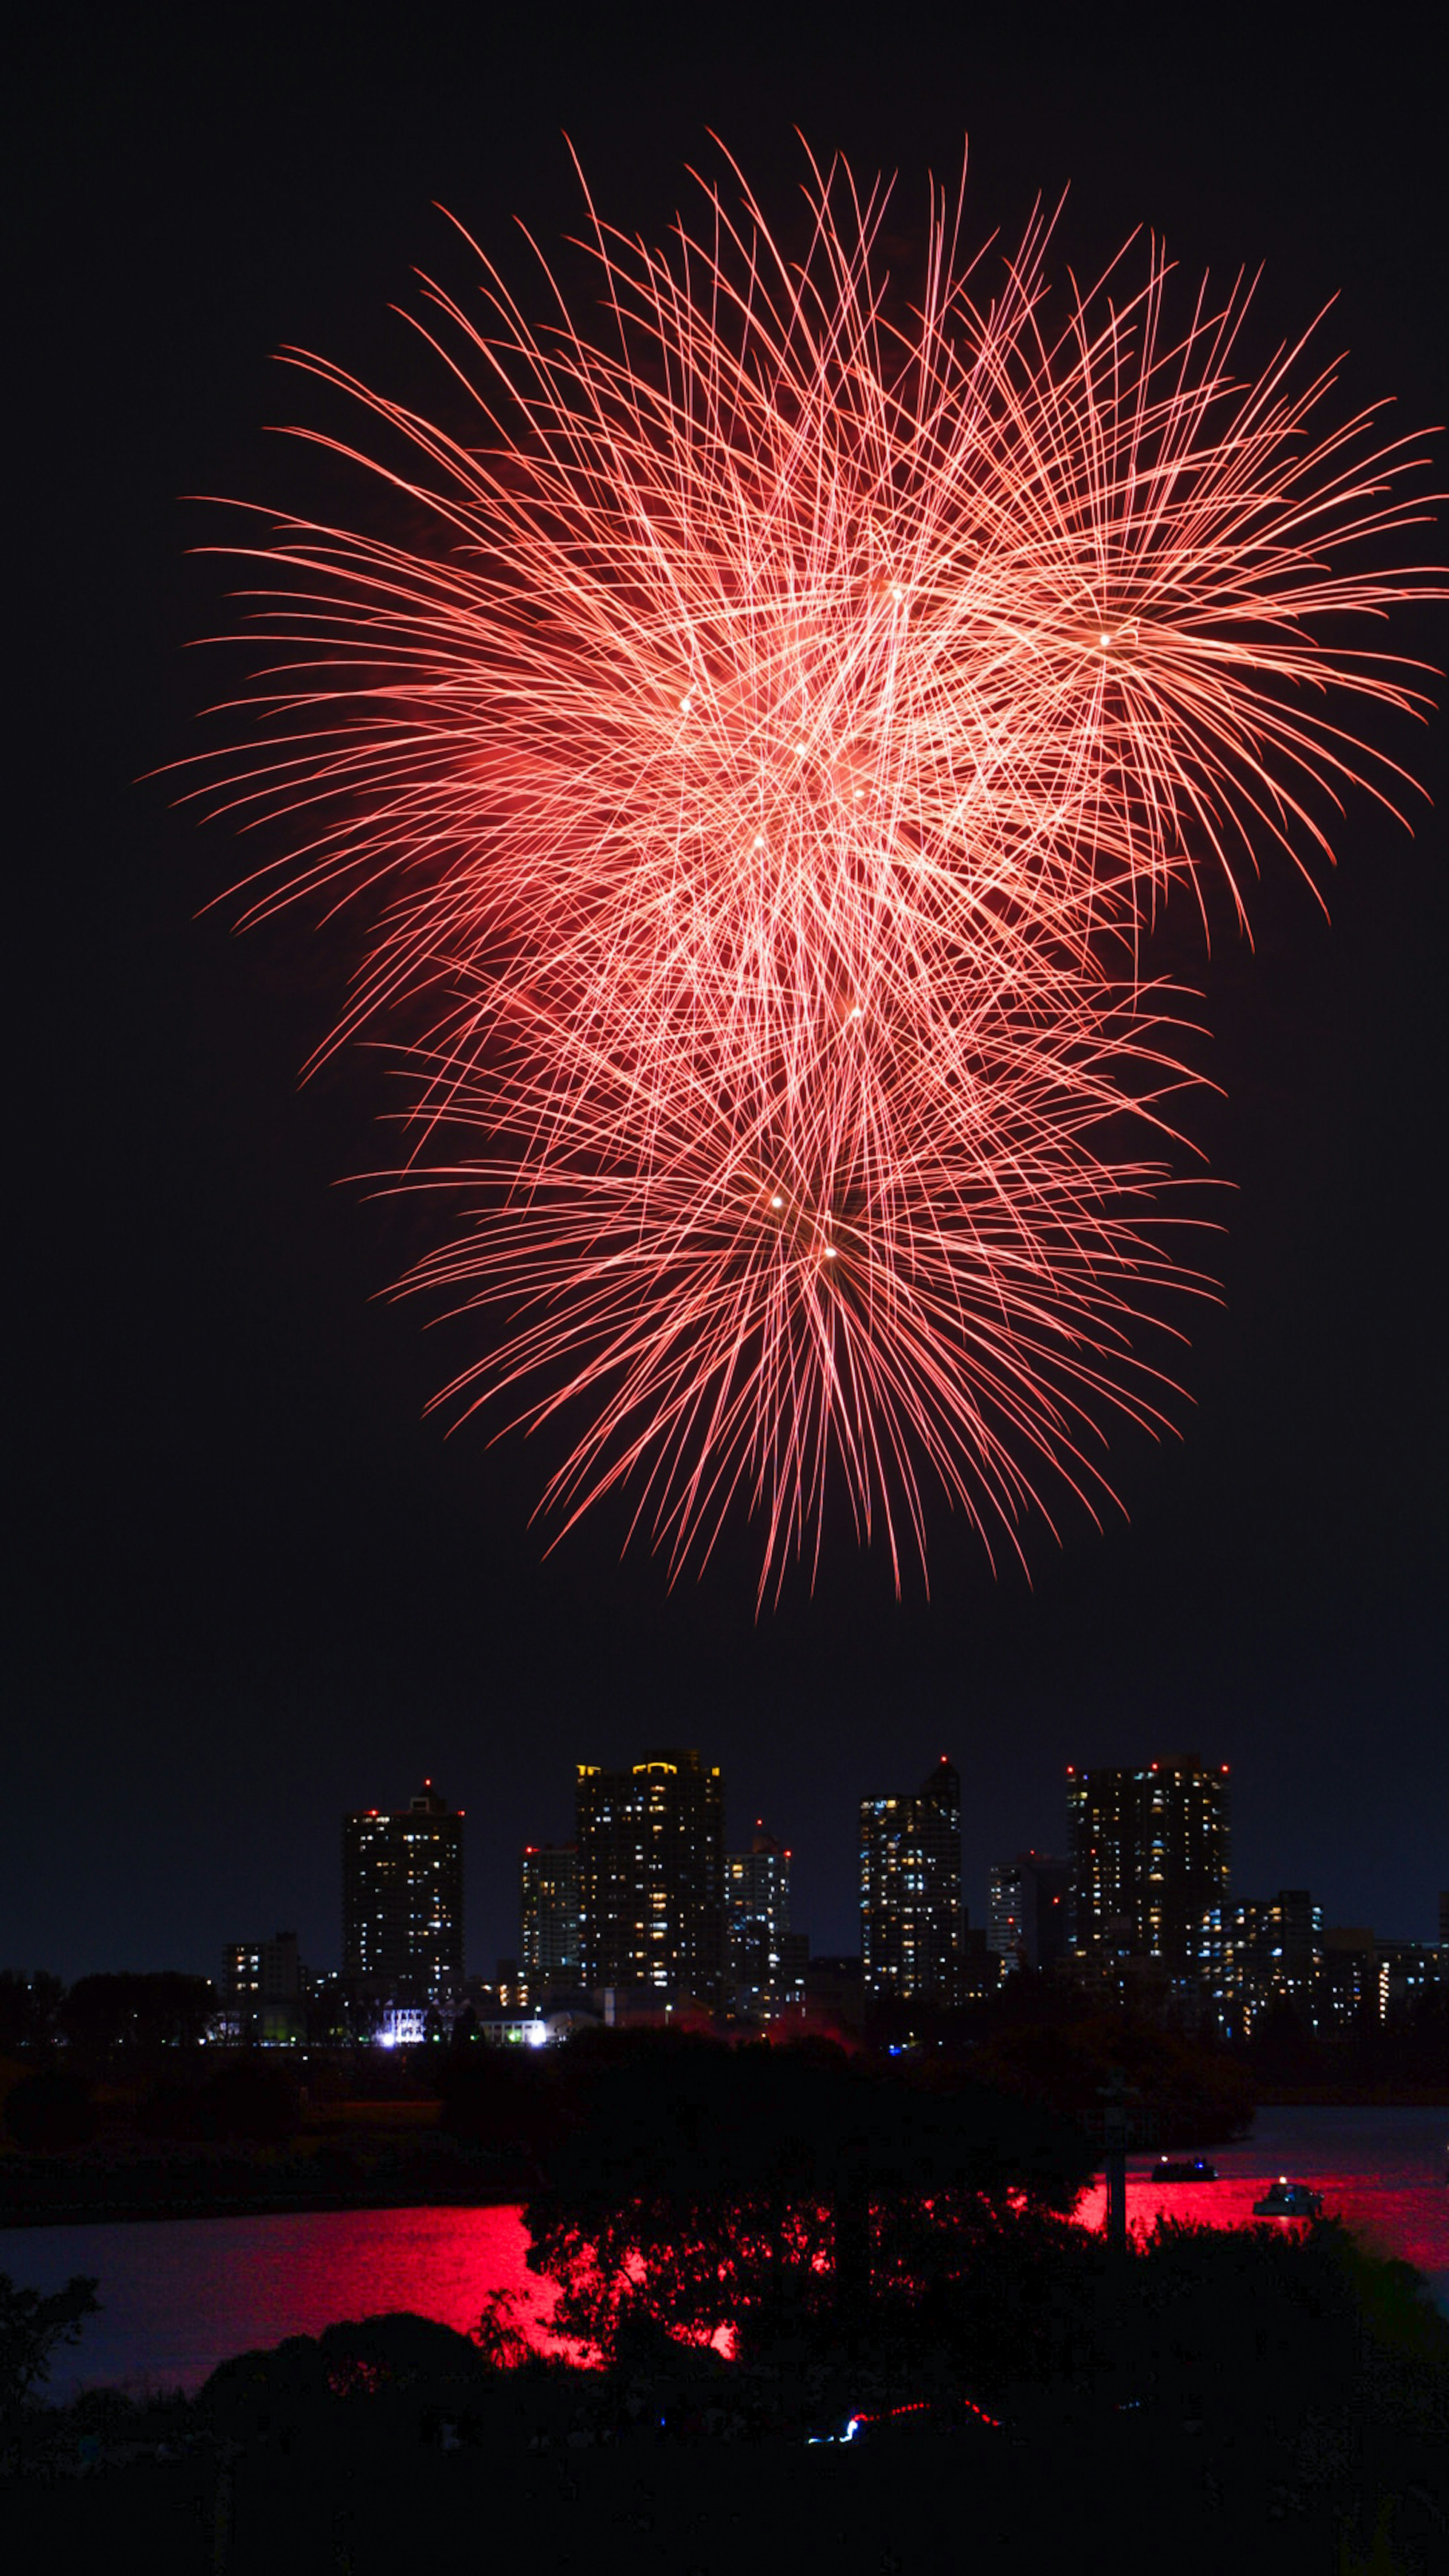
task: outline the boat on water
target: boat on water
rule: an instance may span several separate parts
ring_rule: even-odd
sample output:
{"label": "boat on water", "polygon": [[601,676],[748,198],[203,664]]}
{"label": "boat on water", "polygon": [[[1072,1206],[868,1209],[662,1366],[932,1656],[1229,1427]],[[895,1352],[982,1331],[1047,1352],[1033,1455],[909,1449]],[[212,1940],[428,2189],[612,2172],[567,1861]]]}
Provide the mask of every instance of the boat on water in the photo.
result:
{"label": "boat on water", "polygon": [[1253,2204],[1254,2216],[1292,2218],[1316,2218],[1322,2215],[1322,2194],[1309,2185],[1281,2175],[1269,2185],[1265,2195]]}
{"label": "boat on water", "polygon": [[1204,2157],[1174,2158],[1164,2156],[1159,2158],[1151,2173],[1151,2180],[1158,2183],[1188,2183],[1217,2181],[1216,2167]]}

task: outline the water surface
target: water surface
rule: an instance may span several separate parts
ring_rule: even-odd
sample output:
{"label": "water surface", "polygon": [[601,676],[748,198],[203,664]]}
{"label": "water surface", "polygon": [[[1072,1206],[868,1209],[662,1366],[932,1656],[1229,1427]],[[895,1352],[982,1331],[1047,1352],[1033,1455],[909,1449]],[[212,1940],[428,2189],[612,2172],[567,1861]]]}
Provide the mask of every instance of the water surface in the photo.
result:
{"label": "water surface", "polygon": [[273,2346],[291,2334],[318,2334],[332,2323],[400,2309],[426,2315],[464,2333],[477,2324],[488,2296],[499,2289],[512,2293],[532,2342],[545,2345],[554,2293],[526,2269],[527,2233],[516,2207],[434,2207],[85,2224],[0,2231],[0,2270],[22,2285],[52,2288],[77,2272],[97,2276],[103,2313],[86,2326],[80,2344],[56,2358],[47,2390],[59,2399],[92,2384],[196,2391],[219,2362],[251,2349]]}
{"label": "water surface", "polygon": [[[525,2268],[527,2239],[519,2209],[446,2207],[69,2225],[0,2231],[0,2270],[21,2284],[51,2289],[77,2272],[97,2275],[104,2313],[87,2327],[79,2347],[60,2356],[49,2387],[57,2398],[96,2384],[197,2389],[220,2360],[349,2318],[406,2308],[466,2332],[495,2290],[512,2292],[533,2341],[546,2345],[554,2294]],[[1206,2185],[1155,2185],[1142,2158],[1129,2162],[1128,2224],[1146,2227],[1160,2212],[1221,2225],[1250,2222],[1253,2202],[1280,2172],[1316,2184],[1330,2213],[1341,2215],[1382,2251],[1409,2260],[1428,2275],[1449,2310],[1449,2192],[1444,2182],[1449,2110],[1295,2109],[1262,2111],[1248,2140],[1212,2152],[1220,2180]],[[1083,2223],[1101,2224],[1105,2193],[1099,2183],[1078,2205]]]}
{"label": "water surface", "polygon": [[[1247,2139],[1207,2151],[1219,2179],[1211,2184],[1157,2185],[1151,2178],[1149,2159],[1128,2157],[1127,2208],[1129,2228],[1145,2229],[1160,2213],[1220,2225],[1252,2223],[1254,2202],[1278,2175],[1310,2183],[1322,2192],[1325,2215],[1339,2216],[1377,2250],[1409,2261],[1428,2276],[1442,2302],[1449,2299],[1449,2191],[1444,2180],[1449,2149],[1449,2108],[1287,2107],[1261,2110]],[[1102,2223],[1106,2188],[1099,2182],[1080,2204],[1078,2214],[1088,2225]]]}

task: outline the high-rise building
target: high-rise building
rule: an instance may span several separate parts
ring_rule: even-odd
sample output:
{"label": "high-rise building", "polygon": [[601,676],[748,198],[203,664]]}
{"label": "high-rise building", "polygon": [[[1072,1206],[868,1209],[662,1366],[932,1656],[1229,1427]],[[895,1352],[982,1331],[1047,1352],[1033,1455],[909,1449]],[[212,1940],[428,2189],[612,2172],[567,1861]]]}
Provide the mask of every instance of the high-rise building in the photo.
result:
{"label": "high-rise building", "polygon": [[1032,1850],[1018,1853],[1011,1862],[997,1864],[990,1870],[988,1946],[1002,1961],[1005,1973],[1023,1965],[1039,1971],[1050,1968],[1067,1950],[1070,1872],[1066,1863]]}
{"label": "high-rise building", "polygon": [[1010,1862],[991,1865],[988,1881],[988,1946],[1001,1959],[1005,1970],[1014,1970],[1023,1963],[1024,1950],[1023,1931],[1024,1895],[1018,1863]]}
{"label": "high-rise building", "polygon": [[463,1978],[463,1821],[428,1779],[403,1812],[387,1813],[371,1810],[348,1815],[343,1821],[343,1974],[350,1983],[392,2001],[438,2000],[460,1990]]}
{"label": "high-rise building", "polygon": [[956,1768],[944,1756],[917,1793],[865,1799],[860,1806],[860,1889],[863,1973],[866,1993],[874,1998],[934,1995],[950,2002],[960,1998],[965,1925],[961,1888],[960,1785]]}
{"label": "high-rise building", "polygon": [[1449,1890],[1441,1890],[1438,1895],[1438,1934],[1439,1946],[1444,1949],[1449,1949]]}
{"label": "high-rise building", "polygon": [[1147,1954],[1165,1963],[1173,1977],[1191,1978],[1197,1973],[1201,1925],[1208,1909],[1226,1899],[1229,1882],[1228,1788],[1226,1765],[1209,1770],[1192,1755],[1151,1765],[1143,1777]]}
{"label": "high-rise building", "polygon": [[1207,1768],[1192,1754],[1134,1769],[1068,1770],[1072,1881],[1072,1947],[1079,1958],[1104,1962],[1131,1958],[1159,1960],[1172,1978],[1195,1978],[1200,1970],[1203,1924],[1211,1908],[1223,1906],[1228,1894],[1228,1767]]}
{"label": "high-rise building", "polygon": [[758,1823],[748,1853],[728,1855],[725,1865],[726,1927],[726,1957],[729,1980],[736,2003],[745,2011],[767,2015],[787,2002],[789,1914],[790,1851]]}
{"label": "high-rise building", "polygon": [[526,1846],[521,1861],[521,1935],[520,1958],[522,1982],[531,1992],[554,1986],[577,1985],[580,1980],[580,1918],[577,1852],[574,1846]]}
{"label": "high-rise building", "polygon": [[1068,1767],[1068,1801],[1071,1866],[1071,1948],[1081,1958],[1140,1956],[1146,1949],[1140,1773],[1120,1768],[1083,1770]]}
{"label": "high-rise building", "polygon": [[696,1750],[650,1751],[628,1770],[610,1771],[585,1763],[577,1769],[576,1823],[581,1983],[594,1988],[644,1988],[661,1997],[718,2000],[724,1984],[723,1783],[719,1766],[704,1766]]}

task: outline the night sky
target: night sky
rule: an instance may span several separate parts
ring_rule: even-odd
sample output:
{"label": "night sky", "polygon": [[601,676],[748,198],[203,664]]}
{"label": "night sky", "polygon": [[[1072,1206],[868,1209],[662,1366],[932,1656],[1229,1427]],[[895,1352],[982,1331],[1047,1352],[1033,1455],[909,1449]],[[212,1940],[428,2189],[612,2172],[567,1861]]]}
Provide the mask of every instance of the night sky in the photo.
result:
{"label": "night sky", "polygon": [[[230,833],[178,812],[149,772],[198,746],[196,712],[225,674],[187,647],[227,621],[225,568],[186,551],[222,533],[186,493],[316,502],[296,453],[264,430],[302,402],[270,352],[300,342],[424,402],[438,378],[397,316],[417,264],[468,282],[437,200],[524,276],[513,216],[550,246],[579,222],[565,129],[613,220],[658,238],[718,131],[770,203],[785,206],[804,169],[795,135],[901,174],[891,228],[918,227],[927,169],[952,177],[970,133],[969,236],[1018,231],[1036,195],[1071,185],[1060,256],[1085,271],[1143,221],[1194,271],[1266,267],[1254,348],[1264,355],[1339,291],[1324,347],[1349,347],[1349,395],[1396,394],[1405,427],[1445,419],[1441,103],[1423,58],[1427,11],[1303,12],[929,11],[900,0],[878,10],[398,9],[49,10],[21,74],[10,543],[20,553],[8,798],[12,1009],[14,1521],[0,1808],[0,1964],[216,1969],[222,1941],[295,1925],[314,1964],[337,1965],[339,1815],[404,1799],[426,1771],[469,1813],[469,1968],[516,1948],[516,1847],[570,1833],[572,1764],[684,1741],[724,1764],[732,1833],[761,1816],[796,1849],[796,1919],[820,1949],[853,1947],[854,1805],[951,1753],[963,1771],[967,1902],[979,1922],[993,1856],[1063,1841],[1065,1763],[1136,1761],[1185,1746],[1233,1766],[1236,1892],[1309,1884],[1329,1918],[1428,1939],[1449,1869],[1449,1733],[1444,1716],[1443,991],[1449,924],[1440,822],[1420,805],[1413,838],[1362,797],[1343,823],[1331,923],[1280,863],[1254,913],[1257,942],[1176,959],[1205,985],[1218,1101],[1192,1115],[1225,1180],[1224,1300],[1182,1361],[1181,1441],[1120,1440],[1111,1463],[1129,1517],[1034,1533],[1032,1586],[935,1511],[930,1602],[848,1547],[756,1621],[751,1537],[676,1591],[607,1511],[545,1564],[528,1518],[547,1458],[421,1417],[447,1355],[384,1290],[422,1241],[420,1216],[339,1184],[378,1162],[379,1072],[357,1055],[297,1082],[344,989],[352,933],[288,923],[239,939],[220,897],[241,869]],[[1442,803],[1446,725],[1384,734]],[[1400,620],[1403,647],[1443,660],[1443,610]]]}

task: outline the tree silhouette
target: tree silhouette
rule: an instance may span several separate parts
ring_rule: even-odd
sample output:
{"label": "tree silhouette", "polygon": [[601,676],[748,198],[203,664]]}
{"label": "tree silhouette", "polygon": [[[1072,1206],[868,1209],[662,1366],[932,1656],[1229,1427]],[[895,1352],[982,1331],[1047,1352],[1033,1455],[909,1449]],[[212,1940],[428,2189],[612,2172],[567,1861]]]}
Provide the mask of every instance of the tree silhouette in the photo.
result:
{"label": "tree silhouette", "polygon": [[103,2064],[116,2055],[149,2056],[166,2049],[195,2047],[203,2038],[215,2007],[215,1994],[207,1979],[171,1972],[147,1973],[119,1972],[85,1976],[69,1989],[60,2008],[61,2026],[70,2045],[94,2064]]}
{"label": "tree silhouette", "polygon": [[74,2275],[60,2291],[44,2294],[32,2288],[18,2288],[6,2275],[0,2275],[0,2420],[14,2413],[47,2376],[56,2350],[77,2341],[86,2318],[99,2313],[96,2278]]}
{"label": "tree silhouette", "polygon": [[531,2266],[561,2285],[556,2324],[615,2358],[623,2339],[664,2331],[703,2343],[731,2327],[745,2352],[800,2333],[850,2339],[967,2281],[987,2246],[1014,2232],[1037,2237],[1070,2208],[1092,2166],[1092,2148],[1031,2104],[991,2095],[955,2076],[935,2083],[882,2070],[827,2044],[730,2048],[700,2037],[645,2033],[575,2049],[553,2138],[541,2150],[541,2178],[526,2207]]}

